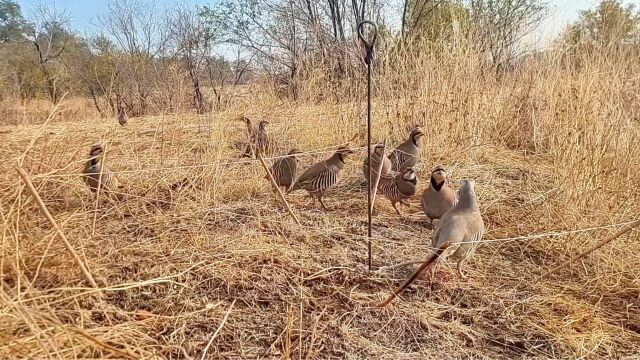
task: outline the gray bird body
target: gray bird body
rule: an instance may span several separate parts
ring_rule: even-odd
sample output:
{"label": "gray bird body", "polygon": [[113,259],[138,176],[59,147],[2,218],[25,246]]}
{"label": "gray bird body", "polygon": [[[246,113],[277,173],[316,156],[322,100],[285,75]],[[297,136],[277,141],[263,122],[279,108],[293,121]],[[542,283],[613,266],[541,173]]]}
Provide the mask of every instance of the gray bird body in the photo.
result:
{"label": "gray bird body", "polygon": [[125,108],[120,108],[118,112],[118,116],[117,118],[120,125],[124,126],[128,121],[128,117],[124,109]]}
{"label": "gray bird body", "polygon": [[354,152],[346,147],[341,147],[328,159],[320,162],[313,165],[309,168],[301,175],[290,189],[289,192],[301,189],[306,190],[314,199],[318,199],[325,210],[326,208],[322,200],[326,191],[335,186],[339,180],[345,164],[346,156]]}
{"label": "gray bird body", "polygon": [[[474,182],[470,180],[464,180],[458,194],[459,200],[457,204],[450,210],[443,215],[432,240],[432,246],[437,249],[448,243],[447,247],[437,260],[437,263],[443,261],[449,257],[457,261],[457,269],[459,277],[465,279],[462,269],[463,262],[472,255],[482,239],[484,231],[484,224],[480,213],[478,201],[474,188]],[[435,263],[432,270],[435,270]]]}
{"label": "gray bird body", "polygon": [[403,200],[408,199],[415,194],[417,185],[417,178],[412,168],[409,169],[382,177],[379,184],[378,189],[381,194],[391,201],[392,204],[397,213],[400,214],[397,204],[398,203],[408,206]]}
{"label": "gray bird body", "polygon": [[271,172],[277,185],[285,188],[285,191],[289,191],[289,190],[295,182],[297,178],[298,165],[300,160],[297,155],[301,153],[297,149],[293,149],[289,152],[289,156],[276,159],[271,169]]}
{"label": "gray bird body", "polygon": [[[392,166],[391,162],[387,156],[383,152],[384,146],[379,144],[375,146],[375,147],[371,154],[372,172],[371,170],[372,184],[377,176],[377,170],[380,165],[381,160],[382,161],[381,176],[390,174],[392,170]],[[369,175],[368,157],[363,160],[363,175],[367,180]]]}
{"label": "gray bird body", "polygon": [[415,127],[410,134],[408,140],[401,144],[395,149],[392,152],[389,156],[389,158],[392,164],[392,169],[395,171],[399,171],[414,167],[418,162],[420,153],[419,144],[419,139],[424,135],[420,128],[421,127]]}
{"label": "gray bird body", "polygon": [[431,220],[431,224],[433,225],[433,219],[440,219],[445,213],[456,205],[458,201],[458,199],[454,191],[448,186],[448,182],[446,178],[445,169],[439,166],[433,170],[429,187],[423,192],[421,200],[421,206],[426,216]]}
{"label": "gray bird body", "polygon": [[104,150],[101,145],[94,145],[91,149],[90,153],[91,159],[86,164],[83,171],[84,180],[92,192],[97,192],[99,188],[101,191],[108,190],[112,180],[112,174],[101,162],[101,157]]}

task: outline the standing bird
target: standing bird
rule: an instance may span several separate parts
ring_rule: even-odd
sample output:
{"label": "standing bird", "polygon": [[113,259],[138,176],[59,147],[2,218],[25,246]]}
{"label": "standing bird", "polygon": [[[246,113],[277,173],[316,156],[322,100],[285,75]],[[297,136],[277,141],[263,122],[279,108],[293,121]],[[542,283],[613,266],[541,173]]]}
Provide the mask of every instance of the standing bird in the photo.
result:
{"label": "standing bird", "polygon": [[118,108],[117,119],[120,125],[124,126],[128,121],[128,117],[125,110],[123,106],[118,106]]}
{"label": "standing bird", "polygon": [[[273,177],[276,183],[279,187],[284,187],[287,193],[291,187],[295,182],[297,178],[297,171],[300,163],[300,159],[298,155],[303,153],[296,148],[293,148],[288,154],[288,156],[276,159],[270,170]],[[268,175],[266,177],[268,180]]]}
{"label": "standing bird", "polygon": [[254,134],[253,141],[256,152],[256,154],[259,153],[264,156],[272,149],[272,141],[269,136],[266,130],[266,125],[268,125],[270,121],[264,120],[260,121],[256,130]]}
{"label": "standing bird", "polygon": [[[378,143],[374,148],[371,154],[371,161],[372,165],[371,172],[371,178],[374,183],[377,176],[377,170],[382,160],[381,176],[390,175],[392,166],[391,162],[384,152],[384,145]],[[366,180],[369,175],[369,170],[368,157],[365,157],[363,164],[363,174]]]}
{"label": "standing bird", "polygon": [[408,206],[410,205],[404,202],[405,199],[408,199],[416,193],[417,179],[415,172],[411,167],[407,169],[390,175],[387,175],[381,178],[378,188],[381,194],[390,200],[396,212],[400,215],[402,215],[397,207],[398,202],[403,205]]}
{"label": "standing bird", "polygon": [[401,144],[395,149],[392,152],[389,156],[389,158],[392,164],[392,170],[397,171],[404,170],[408,168],[413,167],[417,164],[420,155],[419,144],[420,139],[424,134],[420,126],[415,126],[411,132],[407,141]]}
{"label": "standing bird", "polygon": [[255,130],[249,118],[242,115],[238,120],[239,120],[245,123],[246,127],[247,144],[246,145],[242,157],[249,157],[253,158],[255,156],[254,143],[253,138],[254,140],[254,134]]}
{"label": "standing bird", "polygon": [[87,162],[83,171],[84,180],[92,192],[108,190],[112,180],[112,174],[101,162],[101,158],[105,148],[99,144],[92,146],[89,155],[92,158]]}
{"label": "standing bird", "polygon": [[297,180],[288,192],[294,191],[300,189],[304,189],[311,195],[314,200],[318,199],[324,210],[328,210],[322,200],[325,192],[335,186],[339,180],[347,156],[355,152],[347,146],[340,146],[337,150],[329,159],[320,162],[313,165],[304,172]]}
{"label": "standing bird", "polygon": [[414,281],[427,267],[431,266],[432,279],[438,263],[450,257],[457,261],[457,274],[462,279],[466,279],[462,269],[463,262],[472,255],[482,239],[484,231],[484,224],[481,216],[477,197],[475,193],[473,180],[464,180],[458,193],[459,201],[451,210],[445,213],[441,219],[440,224],[433,237],[432,244],[434,252],[414,273],[408,280],[391,294],[386,300],[379,304],[379,307],[385,307],[400,293]]}
{"label": "standing bird", "polygon": [[437,166],[432,172],[429,187],[423,192],[421,200],[421,206],[424,212],[429,219],[431,228],[433,228],[433,219],[439,219],[449,210],[457,204],[458,199],[455,193],[448,185],[445,168],[441,166]]}
{"label": "standing bird", "polygon": [[475,184],[473,180],[464,180],[458,193],[459,201],[452,209],[444,214],[441,219],[432,241],[432,246],[436,249],[446,246],[445,250],[438,258],[432,269],[432,275],[435,271],[435,266],[449,257],[457,261],[457,270],[458,276],[462,279],[467,279],[462,270],[463,262],[472,255],[482,239],[484,232],[484,225],[479,208],[479,204],[475,190]]}

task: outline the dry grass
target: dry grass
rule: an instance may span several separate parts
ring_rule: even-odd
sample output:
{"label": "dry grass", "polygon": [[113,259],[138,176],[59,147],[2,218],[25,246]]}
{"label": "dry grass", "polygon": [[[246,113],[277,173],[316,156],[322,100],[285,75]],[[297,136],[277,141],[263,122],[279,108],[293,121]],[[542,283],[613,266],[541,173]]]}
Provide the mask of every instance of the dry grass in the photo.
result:
{"label": "dry grass", "polygon": [[[226,112],[203,116],[181,114],[132,119],[125,128],[114,121],[52,119],[48,124],[0,127],[2,238],[2,272],[0,348],[1,358],[200,358],[208,343],[208,358],[370,359],[461,358],[631,358],[640,352],[640,267],[636,258],[640,248],[637,229],[549,279],[536,281],[543,272],[620,228],[619,224],[638,218],[640,175],[639,127],[640,64],[633,59],[618,58],[604,66],[600,59],[586,59],[581,71],[566,69],[555,59],[544,59],[500,80],[488,75],[464,53],[447,58],[418,57],[403,74],[381,73],[375,112],[375,136],[397,145],[413,122],[424,123],[428,131],[418,174],[424,189],[432,166],[445,163],[455,184],[462,178],[476,178],[488,239],[468,266],[470,281],[419,281],[385,310],[373,306],[410,274],[411,268],[382,273],[366,271],[366,196],[361,190],[362,135],[353,146],[360,150],[350,161],[340,186],[327,200],[335,209],[327,214],[311,206],[304,193],[291,194],[289,200],[303,223],[297,226],[272,192],[258,161],[239,160],[245,125],[234,120],[240,114],[271,119],[270,132],[280,138],[281,154],[294,144],[310,153],[303,159],[306,165],[329,155],[334,147],[363,132],[363,102],[313,105],[278,101],[264,92],[237,102]],[[431,233],[415,199],[411,210],[401,219],[382,198],[374,222],[374,262],[379,266],[426,257]],[[102,286],[102,295],[85,285],[79,270],[11,168],[33,141],[22,162],[50,210]],[[106,164],[118,174],[120,199],[93,201],[78,175],[91,143],[107,144]],[[317,98],[322,89],[304,89],[306,98]],[[591,230],[557,235],[533,236],[587,228]]]}

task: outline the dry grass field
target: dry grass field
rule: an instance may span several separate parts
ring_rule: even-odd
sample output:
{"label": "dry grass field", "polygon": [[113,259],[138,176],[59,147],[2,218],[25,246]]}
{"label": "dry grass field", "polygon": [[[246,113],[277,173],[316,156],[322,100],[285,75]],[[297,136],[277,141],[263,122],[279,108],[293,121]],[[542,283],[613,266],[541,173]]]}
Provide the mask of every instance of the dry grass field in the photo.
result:
{"label": "dry grass field", "polygon": [[[113,118],[101,119],[82,108],[83,101],[72,99],[31,116],[27,104],[0,128],[0,205],[2,227],[0,313],[0,358],[202,358],[247,359],[498,359],[637,358],[640,353],[640,231],[634,230],[548,278],[539,276],[637,219],[640,212],[640,65],[637,58],[584,58],[579,69],[564,67],[561,59],[542,58],[503,77],[487,74],[465,54],[454,54],[447,59],[424,56],[412,59],[411,66],[378,74],[374,107],[374,138],[394,146],[402,142],[415,122],[426,128],[419,171],[419,194],[426,188],[432,167],[444,163],[456,188],[461,179],[474,178],[486,227],[485,241],[468,265],[469,281],[459,281],[450,263],[433,283],[420,279],[384,310],[374,306],[413,272],[412,267],[383,272],[367,271],[366,192],[362,191],[361,164],[366,153],[363,84],[347,88],[342,102],[281,101],[268,92],[249,88],[227,111],[203,115],[184,112],[132,119],[122,128]],[[269,131],[279,142],[279,156],[295,145],[304,151],[304,166],[329,156],[336,147],[354,138],[350,146],[358,151],[349,159],[339,187],[325,198],[332,211],[323,212],[301,191],[287,196],[302,225],[296,225],[272,190],[259,161],[240,158],[246,134],[240,116],[270,120]],[[400,218],[385,199],[377,200],[373,234],[374,267],[427,257],[432,233],[416,196]],[[106,145],[105,162],[118,179],[117,199],[94,201],[79,175],[91,144]],[[60,227],[100,285],[99,291],[91,287],[17,175],[15,165],[21,163]],[[303,89],[305,99],[319,99],[324,92],[321,79]]]}

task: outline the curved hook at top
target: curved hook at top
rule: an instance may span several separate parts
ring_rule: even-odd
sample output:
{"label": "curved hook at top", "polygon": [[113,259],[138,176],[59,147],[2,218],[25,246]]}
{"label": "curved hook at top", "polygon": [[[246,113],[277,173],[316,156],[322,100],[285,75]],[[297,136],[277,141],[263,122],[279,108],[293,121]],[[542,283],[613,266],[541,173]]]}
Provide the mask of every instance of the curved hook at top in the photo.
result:
{"label": "curved hook at top", "polygon": [[[374,46],[377,39],[378,32],[376,24],[368,20],[364,20],[358,24],[357,30],[359,39],[364,43],[366,52],[365,63],[369,64],[372,58]],[[365,25],[368,25],[372,27],[373,37],[369,42],[365,37],[364,30]]]}

